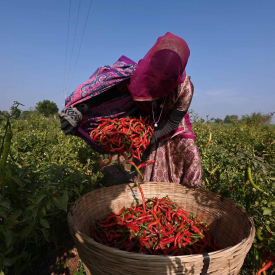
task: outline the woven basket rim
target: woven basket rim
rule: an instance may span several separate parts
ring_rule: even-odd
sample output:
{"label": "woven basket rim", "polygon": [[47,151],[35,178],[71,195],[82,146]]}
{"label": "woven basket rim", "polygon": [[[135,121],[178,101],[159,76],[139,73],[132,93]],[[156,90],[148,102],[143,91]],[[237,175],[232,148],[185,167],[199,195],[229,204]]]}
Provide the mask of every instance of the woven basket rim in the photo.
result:
{"label": "woven basket rim", "polygon": [[[77,227],[72,224],[71,219],[72,219],[71,214],[71,210],[78,205],[73,205],[68,212],[67,219],[69,225],[75,232],[77,234],[84,238],[86,242],[90,242],[99,249],[103,250],[108,253],[112,253],[119,254],[122,256],[127,256],[129,259],[129,256],[133,255],[133,258],[146,259],[149,257],[152,259],[166,261],[166,260],[170,262],[177,259],[187,259],[192,257],[192,259],[200,259],[205,257],[201,254],[182,255],[178,256],[158,255],[151,255],[140,253],[135,253],[121,250],[104,245],[97,242],[93,239],[80,231]],[[232,252],[230,251],[238,248],[238,247],[249,239],[253,238],[255,235],[255,231],[256,231],[253,219],[242,207],[228,198],[224,197],[225,200],[229,200],[233,204],[241,209],[245,214],[246,212],[247,217],[251,224],[250,232],[249,232],[248,236],[238,243],[236,245],[221,249],[207,254],[211,257],[222,252]],[[75,203],[78,204],[78,201],[81,201],[83,196],[85,196],[95,191],[100,190],[98,189],[92,191],[85,194],[76,200]],[[127,183],[121,185],[130,186],[135,187],[135,183]],[[200,189],[200,192],[211,193],[213,192],[204,189]],[[146,182],[142,184],[150,183],[148,184],[157,183],[161,183],[159,182]],[[105,189],[112,188],[113,186],[103,187]],[[214,193],[217,197],[223,197],[220,195]],[[188,189],[193,189],[186,186],[182,186]],[[165,182],[160,182],[163,183]]]}
{"label": "woven basket rim", "polygon": [[[192,256],[192,259],[198,258],[204,258],[203,254],[199,254],[183,255],[178,256],[158,255],[153,255],[140,253],[136,253],[125,251],[110,247],[107,246],[99,243],[95,241],[94,240],[78,230],[76,233],[88,239],[88,241],[92,242],[94,246],[98,248],[107,252],[111,252],[114,253],[119,254],[122,256],[128,256],[133,255],[134,258],[139,258],[141,259],[150,257],[152,259],[158,259],[160,260],[167,259],[170,263],[172,259],[173,260],[180,258],[183,259],[191,258]],[[212,252],[208,253],[210,257],[222,252],[230,252],[236,248],[237,248],[248,239],[249,239],[253,236],[255,231],[254,228],[250,230],[250,233],[248,237],[244,239],[239,243],[235,245]]]}

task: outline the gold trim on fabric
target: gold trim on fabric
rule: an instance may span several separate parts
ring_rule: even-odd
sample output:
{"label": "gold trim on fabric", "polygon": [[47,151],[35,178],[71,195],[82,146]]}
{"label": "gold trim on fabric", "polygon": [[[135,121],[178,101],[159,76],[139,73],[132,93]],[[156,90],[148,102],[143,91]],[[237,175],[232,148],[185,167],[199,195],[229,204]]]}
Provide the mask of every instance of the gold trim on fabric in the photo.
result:
{"label": "gold trim on fabric", "polygon": [[160,98],[153,98],[149,99],[145,98],[133,98],[134,101],[141,101],[139,102],[146,101],[152,101]]}

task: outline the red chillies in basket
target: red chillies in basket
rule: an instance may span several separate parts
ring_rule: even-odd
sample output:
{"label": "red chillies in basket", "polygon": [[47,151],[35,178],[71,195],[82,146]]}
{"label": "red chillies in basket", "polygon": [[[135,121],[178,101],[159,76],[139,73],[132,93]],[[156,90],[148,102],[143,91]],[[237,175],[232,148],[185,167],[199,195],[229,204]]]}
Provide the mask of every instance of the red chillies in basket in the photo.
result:
{"label": "red chillies in basket", "polygon": [[202,254],[205,250],[207,253],[223,249],[209,233],[205,222],[201,222],[201,218],[206,214],[202,214],[198,219],[192,215],[183,210],[183,208],[173,201],[167,196],[161,199],[155,198],[145,200],[145,196],[141,186],[137,184],[138,189],[141,193],[142,203],[138,204],[132,203],[131,207],[123,207],[118,214],[113,213],[104,220],[94,222],[91,226],[92,236],[94,240],[110,247],[116,248],[124,251],[155,255],[165,255],[174,256],[196,254]]}

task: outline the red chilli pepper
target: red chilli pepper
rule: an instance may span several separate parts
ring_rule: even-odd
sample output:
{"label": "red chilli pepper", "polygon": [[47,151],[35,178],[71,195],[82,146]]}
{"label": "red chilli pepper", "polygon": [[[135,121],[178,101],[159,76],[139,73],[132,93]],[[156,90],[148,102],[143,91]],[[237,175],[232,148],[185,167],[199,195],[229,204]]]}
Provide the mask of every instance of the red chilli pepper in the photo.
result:
{"label": "red chilli pepper", "polygon": [[258,271],[257,275],[261,275],[260,274],[268,269],[269,269],[272,264],[274,260],[274,256],[272,255],[271,255],[269,260],[267,264],[262,268]]}
{"label": "red chilli pepper", "polygon": [[112,160],[112,156],[110,156],[110,158],[108,162],[106,163],[102,162],[100,158],[99,160],[99,163],[104,166],[106,166],[110,164]]}

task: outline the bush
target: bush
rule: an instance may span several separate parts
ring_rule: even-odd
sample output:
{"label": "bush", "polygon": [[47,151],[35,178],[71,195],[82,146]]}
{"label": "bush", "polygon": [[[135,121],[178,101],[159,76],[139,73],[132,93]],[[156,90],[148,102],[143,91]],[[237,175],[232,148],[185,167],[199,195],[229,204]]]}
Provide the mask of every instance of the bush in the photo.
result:
{"label": "bush", "polygon": [[[219,124],[212,126],[195,122],[193,125],[202,159],[202,163],[204,174],[205,188],[230,199],[242,206],[253,218],[258,234],[246,259],[241,274],[252,274],[261,268],[261,258],[264,250],[269,250],[274,256],[275,252],[275,161],[275,129],[272,127],[266,127],[261,125],[247,124],[243,122],[235,124],[230,127],[226,127],[226,124]],[[247,166],[252,167],[252,178],[254,182],[263,192],[254,188],[248,180],[247,173]],[[268,232],[273,232],[273,237],[265,241],[262,239],[267,237]],[[206,147],[209,137],[211,131],[212,137],[210,144]]]}
{"label": "bush", "polygon": [[[68,207],[78,197],[100,185],[102,178],[98,161],[99,155],[87,146],[85,142],[78,138],[71,136],[65,136],[60,129],[60,121],[53,118],[46,120],[44,116],[33,112],[27,113],[27,120],[17,120],[18,113],[12,111],[0,126],[0,153],[1,157],[0,186],[2,182],[0,202],[0,275],[2,270],[5,274],[19,274],[23,272],[30,274],[33,265],[37,258],[43,257],[47,251],[59,246],[68,233],[66,214]],[[201,155],[204,174],[205,188],[228,198],[242,206],[253,217],[257,230],[257,236],[243,266],[241,274],[254,274],[261,266],[261,257],[265,249],[275,254],[275,197],[275,128],[260,124],[248,123],[244,120],[230,126],[218,123],[209,125],[194,112],[190,111],[194,130]],[[13,133],[10,150],[5,159],[1,144],[7,140],[9,129]],[[255,189],[247,179],[246,171],[248,166],[252,168],[252,178],[255,183],[262,191]],[[274,235],[267,240],[264,239],[269,231]],[[211,142],[206,147],[211,132],[212,138]]]}
{"label": "bush", "polygon": [[260,112],[257,113],[255,112],[250,115],[246,115],[242,116],[242,117],[241,121],[246,124],[255,124],[253,125],[259,124],[263,125],[270,124],[272,117],[274,113],[264,114]]}
{"label": "bush", "polygon": [[85,142],[78,138],[70,136],[66,137],[60,129],[60,121],[53,118],[46,121],[42,115],[29,115],[27,120],[15,120],[11,117],[0,126],[0,145],[7,140],[7,124],[13,132],[10,150],[7,159],[1,158],[1,164],[5,162],[5,167],[1,165],[0,177],[2,184],[0,202],[0,238],[1,242],[0,249],[0,269],[6,274],[20,274],[24,272],[30,273],[34,262],[48,251],[60,245],[68,235],[66,215],[69,205],[86,192],[93,190],[100,181],[102,176],[99,170],[98,154],[88,147]]}
{"label": "bush", "polygon": [[238,116],[236,115],[226,115],[225,120],[224,118],[224,123],[234,123],[238,121]]}
{"label": "bush", "polygon": [[213,121],[216,123],[223,123],[223,120],[219,118],[217,118]]}

